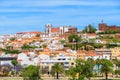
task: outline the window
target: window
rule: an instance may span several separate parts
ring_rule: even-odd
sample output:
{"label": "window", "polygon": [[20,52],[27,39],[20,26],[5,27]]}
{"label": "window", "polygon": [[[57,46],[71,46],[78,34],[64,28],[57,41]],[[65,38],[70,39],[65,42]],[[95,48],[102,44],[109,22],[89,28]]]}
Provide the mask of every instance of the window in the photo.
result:
{"label": "window", "polygon": [[64,57],[63,60],[66,60]]}
{"label": "window", "polygon": [[65,64],[70,64],[67,62],[65,62]]}
{"label": "window", "polygon": [[57,59],[60,60],[62,59]]}
{"label": "window", "polygon": [[107,56],[104,57],[107,58]]}
{"label": "window", "polygon": [[74,65],[73,61],[71,64],[72,65]]}

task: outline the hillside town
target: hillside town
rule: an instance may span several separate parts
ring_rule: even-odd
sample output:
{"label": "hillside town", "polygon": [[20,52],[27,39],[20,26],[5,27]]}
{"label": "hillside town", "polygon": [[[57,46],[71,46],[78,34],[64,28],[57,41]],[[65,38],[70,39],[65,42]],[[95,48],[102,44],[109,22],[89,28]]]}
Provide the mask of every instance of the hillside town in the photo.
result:
{"label": "hillside town", "polygon": [[[102,23],[98,24],[98,29],[97,29],[92,25],[90,24],[83,29],[85,30],[78,31],[77,27],[71,26],[61,26],[57,27],[51,24],[46,24],[45,27],[45,31],[43,32],[38,31],[28,32],[19,32],[15,34],[11,34],[1,35],[0,38],[0,64],[1,66],[8,65],[14,67],[12,63],[10,62],[13,60],[17,60],[18,64],[22,66],[20,67],[22,68],[16,67],[16,71],[20,69],[24,68],[30,65],[40,66],[41,72],[43,74],[49,74],[45,76],[49,76],[51,72],[52,66],[57,63],[62,63],[63,66],[65,71],[69,70],[71,67],[75,67],[76,65],[76,60],[80,59],[83,60],[92,59],[95,61],[99,59],[104,59],[111,60],[115,59],[120,60],[120,26],[110,25],[109,27],[106,23],[100,22]],[[95,72],[93,73],[99,73],[99,71],[97,68],[97,66],[95,66],[93,71]],[[2,68],[0,68],[1,72],[0,73],[2,76]],[[115,70],[115,65],[114,68]]]}

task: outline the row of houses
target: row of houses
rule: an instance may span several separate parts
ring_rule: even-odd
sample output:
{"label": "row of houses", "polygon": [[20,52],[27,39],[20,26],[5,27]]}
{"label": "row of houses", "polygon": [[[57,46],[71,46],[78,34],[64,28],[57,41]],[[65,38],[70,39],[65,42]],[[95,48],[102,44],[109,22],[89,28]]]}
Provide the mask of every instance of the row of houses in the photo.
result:
{"label": "row of houses", "polygon": [[[108,59],[108,60],[116,58],[120,59],[120,49],[119,47],[107,49],[105,48],[98,49],[86,51],[85,50],[81,50],[75,51],[77,50],[72,50],[69,48],[64,47],[64,44],[60,43],[60,40],[65,40],[67,41],[66,37],[71,34],[77,34],[77,29],[76,27],[68,26],[54,27],[50,24],[46,24],[45,27],[45,32],[20,32],[12,35],[8,35],[0,36],[0,48],[6,49],[7,46],[12,46],[12,49],[20,50],[22,52],[18,54],[5,54],[5,52],[0,51],[0,57],[15,57],[19,63],[20,64],[24,67],[28,66],[29,65],[38,65],[42,67],[42,69],[46,69],[47,72],[50,72],[52,66],[56,63],[62,63],[64,66],[67,71],[70,67],[75,66],[75,60],[78,59],[82,59],[86,60],[89,58],[91,58],[95,60],[100,59]],[[95,33],[91,33],[89,34],[80,34],[81,38],[84,40],[90,41],[90,39],[95,39],[94,42],[95,43],[107,44],[106,43],[106,41],[98,38],[99,36]],[[32,46],[35,46],[39,47],[31,51],[29,50],[21,50],[21,47],[25,44]],[[11,66],[11,61],[9,60],[1,61],[1,65],[6,64],[10,64]],[[11,38],[15,38],[13,39],[11,41]]]}
{"label": "row of houses", "polygon": [[[33,52],[25,51],[21,53],[17,54],[6,54],[3,52],[0,53],[0,57],[4,57],[2,58],[9,57],[15,57],[19,63],[20,64],[24,67],[28,66],[29,65],[38,65],[42,67],[42,69],[46,68],[46,66],[48,70],[46,71],[50,71],[52,66],[56,63],[62,63],[64,65],[65,69],[66,70],[67,70],[71,67],[75,66],[75,61],[76,59],[80,59],[87,60],[89,58],[91,58],[95,60],[100,59],[106,59],[110,60],[115,58],[120,59],[120,54],[119,56],[120,50],[119,48],[105,49],[97,49],[93,51],[94,50],[86,51],[81,50],[75,51],[69,49],[57,50],[52,51],[48,48],[43,48],[45,49],[39,49],[35,51],[37,52]],[[11,60],[7,60],[3,61],[0,61],[1,63],[1,65],[7,64],[12,65],[11,62]]]}

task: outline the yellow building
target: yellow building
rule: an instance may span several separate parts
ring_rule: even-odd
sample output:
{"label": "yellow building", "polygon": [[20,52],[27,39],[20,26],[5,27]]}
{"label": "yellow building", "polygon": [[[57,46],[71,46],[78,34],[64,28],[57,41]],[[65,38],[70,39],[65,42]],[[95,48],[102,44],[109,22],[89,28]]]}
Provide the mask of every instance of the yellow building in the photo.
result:
{"label": "yellow building", "polygon": [[120,47],[114,47],[116,48],[112,48],[110,49],[112,53],[111,56],[112,59],[115,58],[120,55]]}
{"label": "yellow building", "polygon": [[85,52],[81,50],[78,51],[76,57],[77,55],[77,59],[83,59],[84,61],[85,57]]}

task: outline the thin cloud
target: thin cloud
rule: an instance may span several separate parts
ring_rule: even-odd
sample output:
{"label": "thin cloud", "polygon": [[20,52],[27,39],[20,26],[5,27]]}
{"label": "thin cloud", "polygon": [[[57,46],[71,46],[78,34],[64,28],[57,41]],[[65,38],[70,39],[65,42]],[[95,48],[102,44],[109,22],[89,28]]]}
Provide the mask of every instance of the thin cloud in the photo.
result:
{"label": "thin cloud", "polygon": [[[30,6],[34,7],[38,7],[41,6],[39,7],[46,6],[50,6],[48,7],[53,6],[68,5],[77,5],[90,6],[118,6],[119,5],[119,1],[117,0],[99,0],[101,1],[93,0],[61,0],[63,1],[59,0],[61,1],[57,0],[4,0],[6,1],[2,1],[0,5],[2,7],[9,7],[13,6],[17,7],[21,6],[19,7],[32,7]],[[106,4],[107,2],[107,5]]]}
{"label": "thin cloud", "polygon": [[[51,23],[55,26],[64,25],[74,25],[78,27],[80,29],[85,26],[91,23],[93,23],[97,28],[97,24],[103,19],[109,24],[114,24],[119,25],[120,18],[119,13],[120,15],[120,4],[119,6],[120,1],[118,0],[0,0],[0,30],[5,30],[7,31],[5,32],[3,32],[1,31],[0,34],[4,33],[21,31],[38,30],[44,30],[44,25],[47,23]],[[8,30],[5,29],[10,29]]]}

